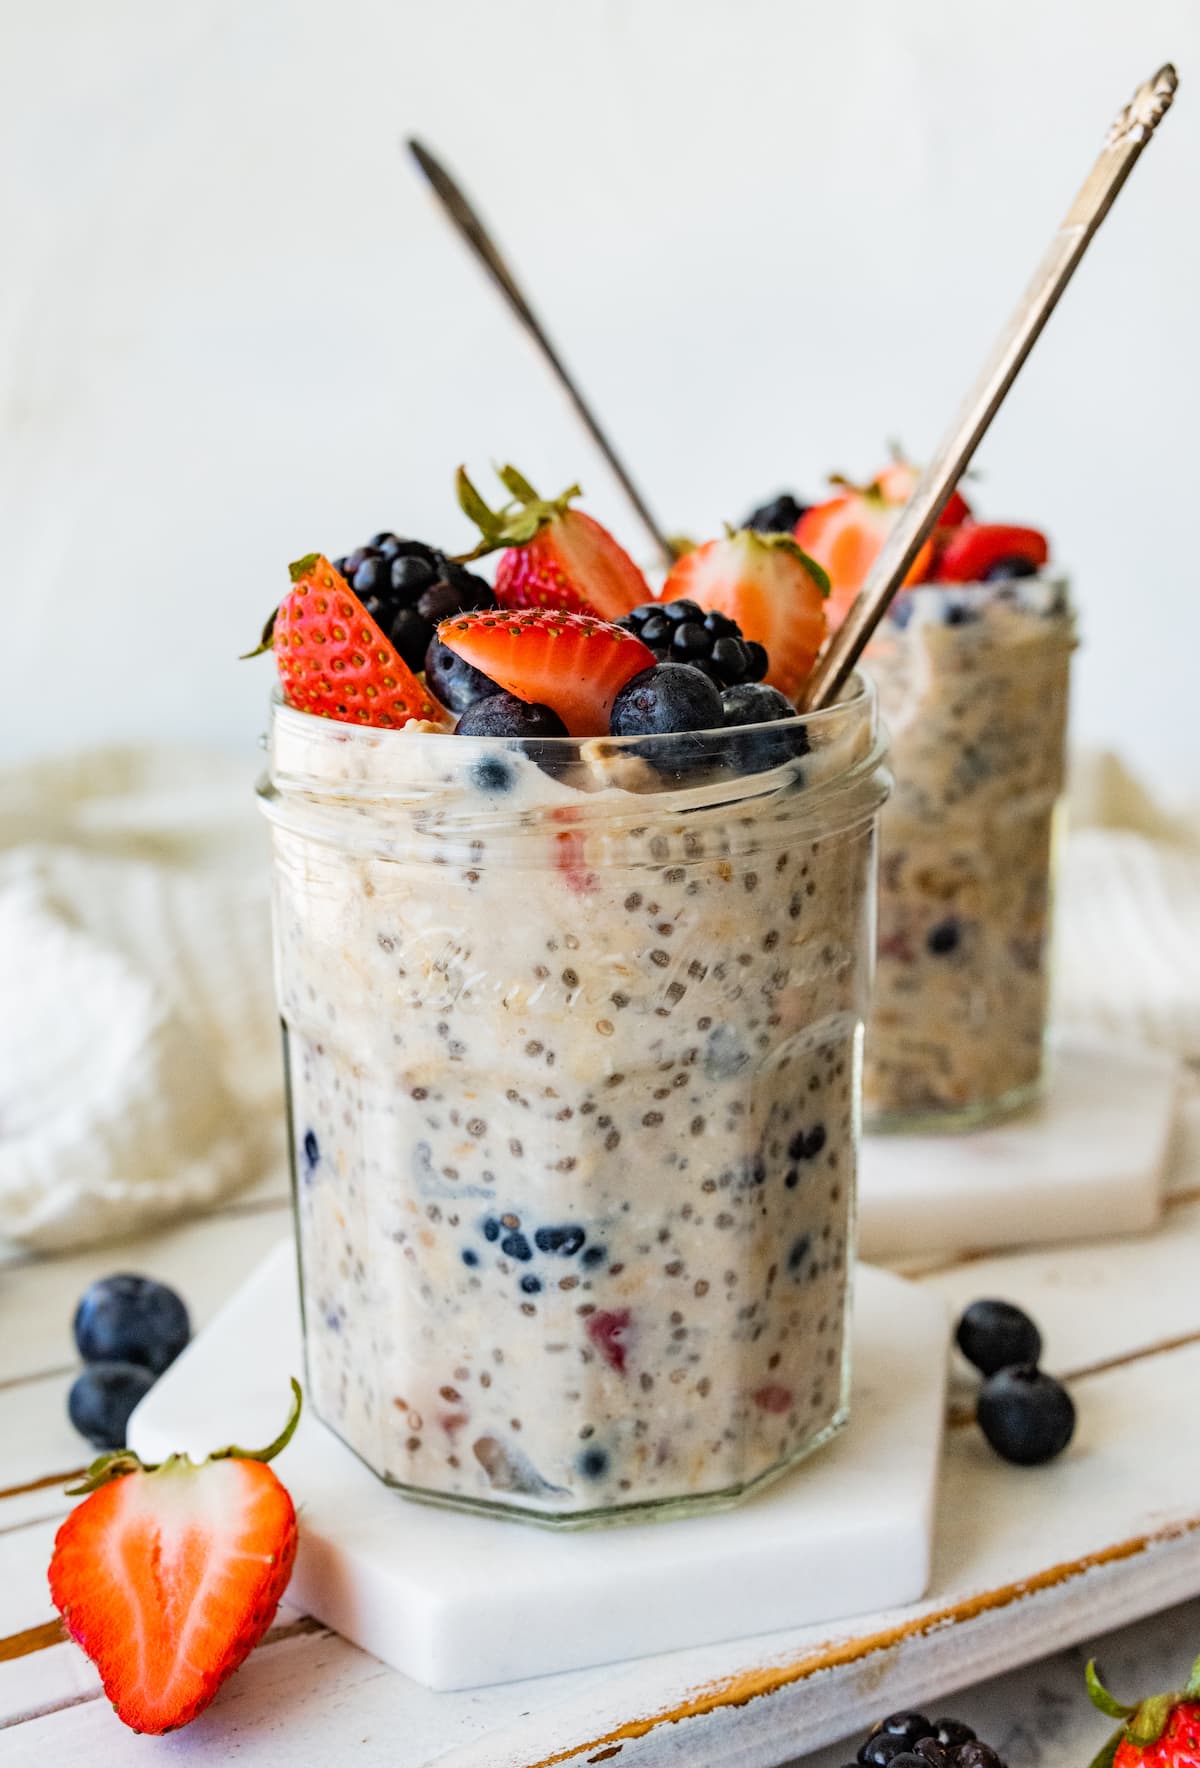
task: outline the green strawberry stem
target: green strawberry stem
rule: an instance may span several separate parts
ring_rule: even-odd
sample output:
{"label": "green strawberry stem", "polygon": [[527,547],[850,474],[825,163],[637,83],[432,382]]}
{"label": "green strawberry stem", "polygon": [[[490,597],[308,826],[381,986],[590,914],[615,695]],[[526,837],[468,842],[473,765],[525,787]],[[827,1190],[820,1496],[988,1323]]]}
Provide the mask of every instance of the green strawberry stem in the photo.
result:
{"label": "green strawberry stem", "polygon": [[497,511],[489,508],[462,466],[456,472],[456,489],[460,507],[480,531],[482,538],[472,551],[457,557],[456,562],[468,563],[497,550],[528,544],[544,526],[566,512],[572,499],[581,495],[580,486],[574,485],[554,500],[542,500],[529,482],[511,465],[498,470],[498,476],[515,501]]}
{"label": "green strawberry stem", "polygon": [[[67,1489],[67,1495],[86,1495],[98,1490],[101,1486],[134,1472],[152,1473],[182,1463],[195,1466],[187,1455],[175,1454],[158,1464],[146,1464],[130,1449],[121,1449],[98,1457],[89,1465],[80,1484]],[[285,1425],[272,1442],[262,1449],[249,1450],[233,1445],[213,1451],[205,1460],[214,1461],[229,1458],[267,1462],[275,1458],[289,1443],[298,1425],[302,1408],[302,1391],[299,1383],[293,1376],[290,1380],[292,1395],[292,1405]]]}
{"label": "green strawberry stem", "polygon": [[1123,1719],[1131,1717],[1136,1710],[1135,1706],[1118,1702],[1104,1686],[1100,1679],[1096,1662],[1093,1658],[1086,1665],[1085,1676],[1088,1693],[1093,1705],[1108,1716]]}
{"label": "green strawberry stem", "polygon": [[1094,1659],[1087,1663],[1085,1674],[1089,1696],[1096,1707],[1108,1716],[1127,1721],[1108,1742],[1094,1760],[1091,1768],[1109,1768],[1122,1741],[1128,1741],[1142,1748],[1156,1744],[1166,1729],[1173,1711],[1180,1702],[1200,1699],[1200,1657],[1192,1667],[1187,1684],[1182,1692],[1160,1694],[1146,1698],[1135,1706],[1118,1702],[1103,1685]]}
{"label": "green strawberry stem", "polygon": [[725,531],[727,539],[737,539],[747,542],[751,545],[784,552],[801,562],[814,581],[823,597],[828,597],[831,591],[831,580],[825,569],[799,546],[793,535],[786,532],[771,533],[747,528],[738,530],[725,522]]}

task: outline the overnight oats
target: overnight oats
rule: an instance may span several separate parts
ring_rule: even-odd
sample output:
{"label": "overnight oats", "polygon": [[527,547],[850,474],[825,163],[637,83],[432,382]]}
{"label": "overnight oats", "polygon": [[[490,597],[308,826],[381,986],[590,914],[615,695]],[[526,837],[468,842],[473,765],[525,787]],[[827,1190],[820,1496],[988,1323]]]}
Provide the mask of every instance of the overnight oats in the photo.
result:
{"label": "overnight oats", "polygon": [[[957,493],[868,649],[866,665],[878,688],[897,784],[882,818],[876,979],[865,1049],[863,1095],[867,1127],[885,1129],[970,1128],[1036,1100],[1044,1077],[1054,863],[1064,777],[1070,662],[1076,630],[1064,583],[1047,572],[1046,538],[1036,530],[976,522]],[[848,491],[807,513],[796,532],[834,571],[834,611],[845,611],[911,486],[910,470],[900,464],[862,491]]]}
{"label": "overnight oats", "polygon": [[[480,580],[437,554],[426,561],[467,606],[438,625],[422,684],[398,662],[386,603],[362,623],[363,599],[322,559],[305,560],[273,634],[286,697],[274,704],[263,801],[274,831],[277,982],[285,1036],[308,1385],[315,1411],[384,1479],[417,1498],[567,1525],[727,1503],[809,1453],[844,1422],[861,1043],[872,957],[876,821],[886,786],[872,689],[857,678],[837,707],[799,719],[780,690],[760,680],[771,660],[714,602],[676,597],[669,614],[624,587],[622,609],[590,553],[586,568],[569,554],[566,503],[502,558],[495,594],[514,597],[504,563],[537,564],[538,536],[571,560],[576,610],[488,607]],[[789,579],[797,612],[810,617],[821,591],[799,555],[733,535],[705,567]],[[378,639],[379,699],[368,724],[327,647]],[[622,624],[577,610],[583,594]]]}

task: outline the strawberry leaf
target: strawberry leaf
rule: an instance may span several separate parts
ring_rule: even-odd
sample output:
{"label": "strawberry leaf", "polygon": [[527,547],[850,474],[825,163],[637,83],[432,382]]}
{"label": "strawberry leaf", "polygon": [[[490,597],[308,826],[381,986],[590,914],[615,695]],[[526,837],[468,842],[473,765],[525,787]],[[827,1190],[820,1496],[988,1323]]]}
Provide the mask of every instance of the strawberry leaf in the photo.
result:
{"label": "strawberry leaf", "polygon": [[122,1449],[101,1455],[86,1468],[82,1482],[65,1490],[67,1496],[90,1494],[104,1485],[131,1473],[141,1471],[153,1471],[132,1450]]}
{"label": "strawberry leaf", "polygon": [[1109,1717],[1124,1719],[1131,1718],[1138,1709],[1134,1706],[1118,1702],[1107,1690],[1100,1679],[1096,1660],[1092,1659],[1086,1665],[1085,1676],[1088,1693],[1093,1705]]}
{"label": "strawberry leaf", "polygon": [[291,581],[298,582],[308,575],[317,563],[321,555],[317,553],[312,553],[290,564],[288,568]]}
{"label": "strawberry leaf", "polygon": [[536,503],[540,501],[538,494],[529,482],[512,465],[497,469],[498,476],[508,491],[522,503]]}
{"label": "strawberry leaf", "polygon": [[1168,1723],[1178,1697],[1172,1694],[1163,1694],[1148,1698],[1139,1705],[1127,1728],[1127,1735],[1135,1743],[1142,1746],[1152,1745],[1160,1739]]}
{"label": "strawberry leaf", "polygon": [[258,646],[250,652],[242,654],[238,660],[248,660],[273,649],[274,630],[279,609],[275,608],[271,613],[264,626]]}
{"label": "strawberry leaf", "polygon": [[1187,1683],[1183,1692],[1185,1700],[1200,1700],[1200,1657],[1198,1657],[1192,1667]]}
{"label": "strawberry leaf", "polygon": [[1118,1729],[1108,1740],[1092,1761],[1088,1768],[1113,1768],[1117,1751],[1124,1740],[1124,1729]]}

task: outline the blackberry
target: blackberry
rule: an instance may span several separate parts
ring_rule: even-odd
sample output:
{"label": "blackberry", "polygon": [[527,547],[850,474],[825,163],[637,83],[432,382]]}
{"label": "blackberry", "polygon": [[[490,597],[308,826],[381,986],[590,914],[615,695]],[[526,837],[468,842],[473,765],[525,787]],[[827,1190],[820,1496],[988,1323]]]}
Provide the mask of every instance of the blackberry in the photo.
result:
{"label": "blackberry", "polygon": [[438,622],[456,613],[495,605],[495,596],[486,581],[427,544],[382,530],[366,545],[333,562],[411,670],[421,671]]}
{"label": "blackberry", "polygon": [[735,620],[716,610],[705,611],[694,602],[683,598],[674,601],[644,603],[616,623],[635,634],[651,649],[660,662],[684,663],[700,670],[720,689],[743,683],[762,680],[770,663],[762,645],[744,638]]}
{"label": "blackberry", "polygon": [[784,492],[752,511],[745,519],[742,526],[759,532],[780,533],[792,533],[809,506],[802,504],[792,493]]}

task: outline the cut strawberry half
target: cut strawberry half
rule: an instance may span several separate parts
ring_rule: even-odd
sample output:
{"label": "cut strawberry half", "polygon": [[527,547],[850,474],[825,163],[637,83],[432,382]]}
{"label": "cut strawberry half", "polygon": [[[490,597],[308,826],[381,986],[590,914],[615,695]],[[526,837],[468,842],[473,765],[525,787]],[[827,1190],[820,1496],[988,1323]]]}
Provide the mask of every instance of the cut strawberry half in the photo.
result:
{"label": "cut strawberry half", "polygon": [[503,688],[526,702],[547,705],[560,716],[572,736],[582,737],[606,734],[615,695],[634,675],[656,663],[655,653],[629,632],[591,616],[550,610],[482,611],[450,618],[437,629],[440,641]]}
{"label": "cut strawberry half", "polygon": [[[905,456],[898,446],[893,445],[893,460],[878,473],[869,488],[878,492],[889,505],[902,505],[908,502],[920,478],[920,469]],[[937,529],[949,529],[960,525],[971,518],[971,509],[962,494],[956,489],[951,494],[938,518]]]}
{"label": "cut strawberry half", "polygon": [[829,589],[825,571],[791,537],[741,529],[699,547],[676,560],[662,589],[663,602],[688,598],[707,610],[716,610],[735,620],[744,638],[761,644],[768,653],[767,683],[793,698],[807,679],[827,632],[825,598]]}
{"label": "cut strawberry half", "polygon": [[300,1419],[300,1388],[293,1380],[293,1410],[281,1435],[263,1451],[224,1448],[199,1465],[177,1454],[157,1466],[144,1466],[131,1451],[121,1450],[95,1461],[78,1491],[88,1494],[58,1530],[49,1571],[51,1596],[71,1634],[98,1668],[104,1689],[121,1720],[138,1732],[161,1734],[194,1720],[266,1632],[290,1578],[297,1542],[297,1520],[291,1497],[267,1463],[285,1447]]}
{"label": "cut strawberry half", "polygon": [[267,622],[259,647],[251,656],[273,648],[285,700],[296,709],[341,721],[396,728],[416,719],[447,727],[448,715],[409,668],[343,578],[323,555],[311,554],[288,567],[293,587]]}
{"label": "cut strawberry half", "polygon": [[933,574],[937,581],[967,584],[985,581],[992,575],[1005,575],[998,567],[1016,565],[1012,575],[1033,575],[1048,561],[1049,549],[1045,535],[1034,529],[1009,525],[972,523],[963,526],[947,537],[940,551]]}
{"label": "cut strawberry half", "polygon": [[507,465],[498,475],[513,499],[501,512],[490,509],[461,467],[456,478],[460,504],[482,533],[471,559],[504,547],[496,572],[495,593],[501,606],[512,608],[555,608],[614,621],[651,598],[650,589],[642,572],[613,536],[593,518],[569,505],[581,492],[574,485],[556,500],[543,500],[516,469]]}
{"label": "cut strawberry half", "polygon": [[[836,626],[846,615],[862,587],[903,505],[887,501],[876,488],[849,490],[807,510],[796,525],[796,540],[827,572],[831,586],[828,614],[831,626]],[[934,551],[932,541],[925,541],[904,580],[906,585],[923,581],[928,574]]]}

